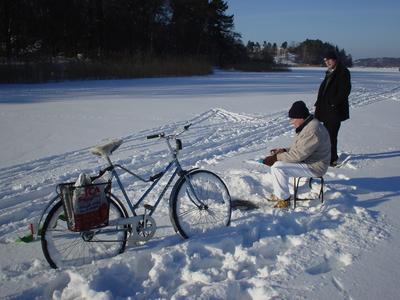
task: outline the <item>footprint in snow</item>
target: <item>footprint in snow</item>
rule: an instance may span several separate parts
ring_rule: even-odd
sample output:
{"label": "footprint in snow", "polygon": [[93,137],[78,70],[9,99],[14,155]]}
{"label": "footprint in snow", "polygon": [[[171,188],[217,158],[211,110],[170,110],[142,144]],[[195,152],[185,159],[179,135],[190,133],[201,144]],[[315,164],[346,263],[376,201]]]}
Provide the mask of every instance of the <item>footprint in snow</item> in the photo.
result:
{"label": "footprint in snow", "polygon": [[330,272],[332,269],[336,269],[336,267],[346,267],[352,264],[353,260],[353,256],[351,254],[347,253],[340,253],[340,254],[336,256],[336,255],[328,258],[324,255],[323,261],[305,270],[305,272],[311,275],[318,275]]}
{"label": "footprint in snow", "polygon": [[329,262],[325,257],[324,260],[324,261],[314,266],[307,269],[306,268],[306,273],[310,274],[311,275],[318,275],[330,272],[332,269],[332,268]]}

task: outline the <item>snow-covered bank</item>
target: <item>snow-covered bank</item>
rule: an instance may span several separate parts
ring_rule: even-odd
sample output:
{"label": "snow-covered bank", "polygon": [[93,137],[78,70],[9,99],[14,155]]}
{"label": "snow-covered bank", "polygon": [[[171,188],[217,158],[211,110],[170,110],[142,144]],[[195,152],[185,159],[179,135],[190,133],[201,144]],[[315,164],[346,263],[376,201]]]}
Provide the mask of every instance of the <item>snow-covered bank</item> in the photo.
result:
{"label": "snow-covered bank", "polygon": [[[15,299],[74,299],[78,298],[103,299],[200,299],[376,299],[378,295],[386,299],[396,299],[400,290],[396,280],[400,274],[395,262],[399,261],[400,225],[398,219],[400,147],[399,128],[400,75],[396,73],[354,72],[351,100],[351,119],[343,124],[340,134],[340,151],[351,158],[342,169],[330,169],[326,177],[326,202],[322,204],[315,202],[305,203],[295,211],[276,211],[263,199],[272,189],[268,168],[248,162],[264,155],[267,149],[290,142],[292,131],[287,119],[287,109],[294,100],[301,98],[311,107],[323,72],[316,70],[298,70],[291,73],[270,74],[221,72],[209,77],[143,80],[115,82],[75,82],[33,86],[0,86],[1,104],[1,139],[10,143],[1,143],[0,208],[0,297]],[[157,238],[143,248],[128,247],[126,252],[114,258],[67,270],[51,270],[43,258],[39,243],[15,244],[16,237],[26,231],[28,223],[35,219],[54,193],[55,183],[68,180],[103,164],[86,149],[108,136],[123,137],[125,142],[114,156],[115,160],[145,175],[157,172],[165,162],[166,154],[161,143],[144,140],[146,135],[160,130],[170,131],[190,121],[194,125],[183,138],[182,163],[186,166],[194,165],[217,171],[228,185],[233,199],[247,200],[259,205],[259,210],[234,210],[232,217],[232,226],[200,239],[182,241],[173,231],[169,224],[167,198],[156,216],[159,225],[167,226],[157,233]],[[130,196],[136,197],[145,187],[124,176]]]}

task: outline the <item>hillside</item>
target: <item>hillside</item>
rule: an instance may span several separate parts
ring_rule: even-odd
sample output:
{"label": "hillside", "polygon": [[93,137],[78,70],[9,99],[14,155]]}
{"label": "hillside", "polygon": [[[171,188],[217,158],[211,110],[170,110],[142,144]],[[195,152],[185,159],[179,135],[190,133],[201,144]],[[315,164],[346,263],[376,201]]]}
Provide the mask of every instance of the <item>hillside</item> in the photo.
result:
{"label": "hillside", "polygon": [[394,58],[384,57],[382,58],[372,58],[358,59],[354,61],[354,66],[359,67],[377,67],[381,68],[381,67],[385,68],[392,67],[399,67],[400,69],[400,58]]}

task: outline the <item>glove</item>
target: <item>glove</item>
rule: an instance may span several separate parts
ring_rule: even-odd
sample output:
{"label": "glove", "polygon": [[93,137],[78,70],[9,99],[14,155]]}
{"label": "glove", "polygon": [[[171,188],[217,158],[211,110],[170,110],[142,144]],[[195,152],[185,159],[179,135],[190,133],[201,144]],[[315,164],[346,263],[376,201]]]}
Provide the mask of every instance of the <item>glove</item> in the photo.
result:
{"label": "glove", "polygon": [[266,165],[270,166],[271,167],[277,160],[277,154],[273,154],[275,155],[268,156],[264,159],[263,163]]}

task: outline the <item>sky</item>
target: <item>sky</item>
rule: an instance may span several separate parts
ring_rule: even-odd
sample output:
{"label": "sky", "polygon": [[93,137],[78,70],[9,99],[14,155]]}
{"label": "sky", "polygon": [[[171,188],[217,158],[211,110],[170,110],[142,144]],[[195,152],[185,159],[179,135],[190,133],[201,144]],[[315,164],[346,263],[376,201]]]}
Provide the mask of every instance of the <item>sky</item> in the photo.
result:
{"label": "sky", "polygon": [[262,0],[226,0],[229,7],[227,14],[234,14],[235,31],[242,35],[242,40],[246,44],[248,40],[261,42],[266,41],[280,45],[284,42],[301,42],[307,39],[318,39],[336,45],[341,49],[345,49],[346,53],[351,54],[353,59],[383,57],[400,57],[400,0],[339,0],[333,1],[321,0],[317,1],[307,0],[282,0],[278,1]]}

